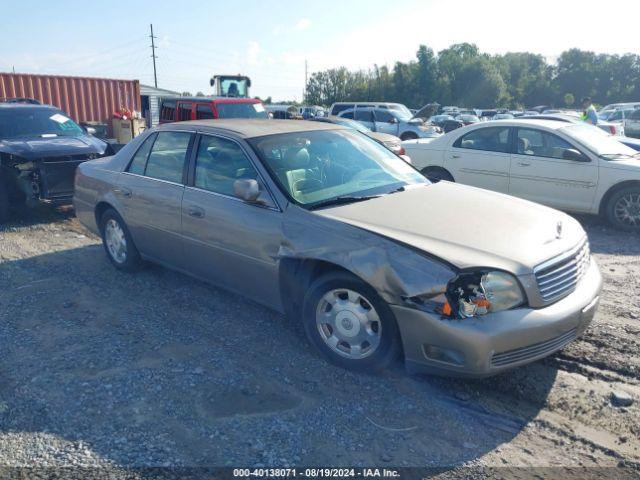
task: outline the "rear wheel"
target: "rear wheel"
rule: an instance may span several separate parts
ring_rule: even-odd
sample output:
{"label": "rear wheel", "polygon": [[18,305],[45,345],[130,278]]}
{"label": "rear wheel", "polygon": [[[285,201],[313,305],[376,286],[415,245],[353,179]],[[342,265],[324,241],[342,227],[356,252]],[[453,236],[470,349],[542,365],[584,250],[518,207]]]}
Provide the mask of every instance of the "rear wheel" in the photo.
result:
{"label": "rear wheel", "polygon": [[427,167],[420,172],[433,183],[436,183],[442,180],[451,181],[449,182],[454,182],[454,179],[450,173],[446,170],[442,168],[436,167]]}
{"label": "rear wheel", "polygon": [[400,137],[402,141],[409,140],[413,140],[418,138],[418,136],[416,133],[412,132],[405,132]]}
{"label": "rear wheel", "polygon": [[124,221],[116,211],[112,209],[108,209],[103,214],[101,218],[101,229],[103,244],[108,257],[112,264],[117,268],[121,270],[130,272],[134,271],[138,268],[141,261],[139,253],[134,243],[127,227]]}
{"label": "rear wheel", "polygon": [[3,223],[7,221],[9,217],[9,194],[8,187],[2,173],[0,171],[0,223]]}
{"label": "rear wheel", "polygon": [[331,362],[348,369],[374,371],[391,366],[397,359],[401,349],[399,335],[395,319],[390,308],[379,296],[375,290],[356,277],[346,273],[336,272],[324,275],[312,283],[304,299],[303,312],[304,329],[311,343]]}
{"label": "rear wheel", "polygon": [[614,227],[628,231],[640,231],[640,187],[635,186],[622,188],[613,193],[606,204],[605,213],[608,220]]}

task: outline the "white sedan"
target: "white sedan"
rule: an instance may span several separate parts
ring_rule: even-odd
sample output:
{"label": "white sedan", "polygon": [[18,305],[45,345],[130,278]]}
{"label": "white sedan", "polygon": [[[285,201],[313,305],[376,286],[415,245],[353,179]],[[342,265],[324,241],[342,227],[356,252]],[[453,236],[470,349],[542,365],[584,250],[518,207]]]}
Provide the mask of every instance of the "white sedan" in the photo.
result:
{"label": "white sedan", "polygon": [[435,139],[422,139],[403,142],[406,153],[411,157],[413,165],[431,180],[448,180],[516,196],[568,211],[603,215],[615,226],[628,231],[640,231],[640,154],[591,125],[566,123],[548,120],[521,120],[515,119],[486,122],[461,128]]}

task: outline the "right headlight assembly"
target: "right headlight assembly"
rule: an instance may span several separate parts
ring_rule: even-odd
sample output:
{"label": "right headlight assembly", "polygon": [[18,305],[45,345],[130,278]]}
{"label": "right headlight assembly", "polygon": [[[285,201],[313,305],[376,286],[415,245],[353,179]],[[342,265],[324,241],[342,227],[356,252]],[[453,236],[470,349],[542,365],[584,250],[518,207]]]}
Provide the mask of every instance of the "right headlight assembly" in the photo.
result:
{"label": "right headlight assembly", "polygon": [[510,309],[521,305],[525,302],[525,297],[521,287],[515,276],[503,271],[472,271],[461,273],[449,282],[445,293],[446,301],[442,307],[442,314],[455,318],[467,318]]}

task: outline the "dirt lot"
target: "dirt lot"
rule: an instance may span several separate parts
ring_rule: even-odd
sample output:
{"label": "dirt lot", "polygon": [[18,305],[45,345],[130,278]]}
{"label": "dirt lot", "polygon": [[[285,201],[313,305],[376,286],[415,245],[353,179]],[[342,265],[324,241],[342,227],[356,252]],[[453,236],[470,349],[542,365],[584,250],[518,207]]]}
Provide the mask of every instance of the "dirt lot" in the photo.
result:
{"label": "dirt lot", "polygon": [[[541,466],[583,467],[640,466],[640,238],[609,229],[595,218],[581,218],[606,281],[601,306],[587,335],[551,358],[488,380],[472,381],[408,375],[400,370],[378,375],[353,374],[327,364],[312,351],[298,329],[282,316],[242,298],[157,266],[148,266],[135,276],[118,272],[109,264],[97,239],[86,232],[69,213],[44,208],[0,228],[0,466],[85,466],[364,465],[460,467]],[[631,394],[631,406],[617,406],[611,396],[613,391]]]}

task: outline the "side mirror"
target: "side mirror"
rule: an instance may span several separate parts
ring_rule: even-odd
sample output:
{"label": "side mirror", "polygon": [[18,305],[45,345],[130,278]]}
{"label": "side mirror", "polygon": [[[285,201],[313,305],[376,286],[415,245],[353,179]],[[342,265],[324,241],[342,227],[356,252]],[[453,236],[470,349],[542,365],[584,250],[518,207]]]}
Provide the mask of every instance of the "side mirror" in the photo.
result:
{"label": "side mirror", "polygon": [[233,185],[234,191],[235,196],[247,202],[256,202],[260,195],[260,191],[258,182],[253,179],[241,179],[235,181]]}
{"label": "side mirror", "polygon": [[588,158],[583,154],[579,151],[575,149],[566,149],[563,153],[563,159],[575,161],[581,161],[583,162],[588,161]]}
{"label": "side mirror", "polygon": [[96,129],[93,127],[86,127],[85,129],[87,134],[91,135],[95,135],[96,133]]}
{"label": "side mirror", "polygon": [[393,124],[397,124],[398,122],[399,121],[395,118],[393,118],[387,123]]}

